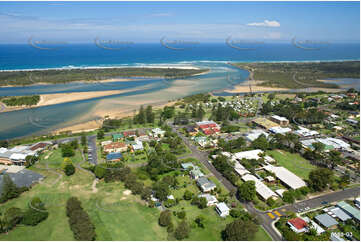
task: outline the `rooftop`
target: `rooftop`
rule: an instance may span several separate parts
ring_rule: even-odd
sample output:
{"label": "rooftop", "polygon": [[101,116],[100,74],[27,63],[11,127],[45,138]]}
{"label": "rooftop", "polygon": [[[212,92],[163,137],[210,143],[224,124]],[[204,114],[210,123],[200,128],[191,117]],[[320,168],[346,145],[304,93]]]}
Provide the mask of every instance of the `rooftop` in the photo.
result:
{"label": "rooftop", "polygon": [[277,178],[290,187],[290,188],[295,189],[297,189],[306,186],[306,183],[300,178],[285,168],[271,165],[267,165],[267,166],[262,167],[266,170],[271,172],[275,174]]}
{"label": "rooftop", "polygon": [[329,215],[325,213],[326,214],[317,215],[315,218],[316,220],[324,226],[328,228],[338,224],[338,222],[333,218]]}
{"label": "rooftop", "polygon": [[250,174],[247,174],[241,177],[245,181],[253,181],[255,182],[256,192],[265,200],[266,200],[271,197],[274,196],[276,197],[277,195],[267,186],[254,176]]}
{"label": "rooftop", "polygon": [[302,219],[298,217],[288,220],[289,223],[293,225],[293,226],[299,230],[304,228],[307,227],[307,223]]}
{"label": "rooftop", "polygon": [[337,204],[338,208],[339,207],[349,214],[353,217],[359,220],[360,220],[360,210],[359,210],[355,208],[349,204],[343,201],[342,201],[338,203]]}
{"label": "rooftop", "polygon": [[263,153],[263,151],[259,149],[255,149],[257,150],[253,150],[241,152],[235,153],[234,156],[235,158],[240,160],[245,159],[256,159],[256,160],[260,159],[260,157],[259,155]]}

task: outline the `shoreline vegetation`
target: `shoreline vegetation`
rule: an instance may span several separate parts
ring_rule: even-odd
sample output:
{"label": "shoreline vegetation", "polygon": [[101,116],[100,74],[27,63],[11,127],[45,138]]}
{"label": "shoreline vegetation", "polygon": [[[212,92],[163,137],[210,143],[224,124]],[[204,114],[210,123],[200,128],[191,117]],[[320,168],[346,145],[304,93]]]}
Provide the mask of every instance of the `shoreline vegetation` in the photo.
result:
{"label": "shoreline vegetation", "polygon": [[249,81],[253,80],[256,86],[263,87],[264,89],[269,88],[293,89],[314,88],[325,88],[336,89],[340,87],[335,83],[328,83],[320,81],[331,78],[360,78],[360,61],[344,61],[342,62],[284,62],[260,63],[262,62],[254,63],[229,63],[229,64],[238,68],[248,70],[250,73]]}
{"label": "shoreline vegetation", "polygon": [[208,72],[208,69],[200,69],[193,67],[126,67],[120,68],[98,68],[76,69],[58,69],[34,70],[25,71],[27,70],[11,71],[0,71],[0,87],[4,87],[25,86],[37,84],[61,84],[73,82],[97,82],[108,81],[112,79],[123,78],[164,78],[171,79],[184,78],[196,75],[204,74]]}

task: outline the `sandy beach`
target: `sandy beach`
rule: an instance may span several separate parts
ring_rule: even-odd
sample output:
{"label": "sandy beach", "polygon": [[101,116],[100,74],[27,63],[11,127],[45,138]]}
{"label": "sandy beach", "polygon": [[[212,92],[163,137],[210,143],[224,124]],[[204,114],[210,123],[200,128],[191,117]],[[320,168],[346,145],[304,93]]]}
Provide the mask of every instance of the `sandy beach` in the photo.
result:
{"label": "sandy beach", "polygon": [[262,81],[253,81],[249,80],[242,83],[243,84],[236,85],[231,89],[226,89],[223,91],[230,93],[245,93],[250,92],[250,84],[251,86],[252,92],[260,92],[265,91],[263,92],[270,91],[283,91],[290,90],[287,88],[272,87],[258,85],[262,83]]}
{"label": "sandy beach", "polygon": [[108,91],[104,91],[82,92],[61,93],[53,94],[44,94],[40,95],[40,100],[38,104],[36,105],[31,106],[9,107],[3,104],[4,107],[0,112],[7,112],[24,109],[38,107],[58,104],[76,101],[89,99],[93,98],[109,96],[123,93],[127,92],[140,90],[142,88],[134,88],[132,89],[116,90]]}

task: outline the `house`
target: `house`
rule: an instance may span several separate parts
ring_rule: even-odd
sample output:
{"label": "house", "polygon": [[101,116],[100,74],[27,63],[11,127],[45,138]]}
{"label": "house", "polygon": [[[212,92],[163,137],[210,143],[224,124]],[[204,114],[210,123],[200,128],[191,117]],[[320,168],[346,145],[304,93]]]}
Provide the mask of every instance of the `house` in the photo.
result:
{"label": "house", "polygon": [[121,161],[119,160],[123,157],[121,153],[110,153],[106,155],[106,160],[109,161]]}
{"label": "house", "polygon": [[288,187],[294,189],[294,190],[302,187],[306,186],[306,183],[300,178],[290,171],[283,167],[275,166],[271,165],[267,165],[262,168],[264,169],[275,174],[276,177],[284,184]]}
{"label": "house", "polygon": [[103,148],[104,152],[109,153],[115,153],[122,152],[126,152],[128,148],[126,144],[122,142],[113,142],[109,144],[104,146]]}
{"label": "house", "polygon": [[212,135],[220,132],[220,128],[217,123],[216,123],[213,121],[201,121],[203,122],[198,122],[196,123],[199,130],[201,130],[204,134],[208,136],[208,135]]}
{"label": "house", "polygon": [[302,217],[302,218],[308,225],[309,230],[311,228],[315,229],[317,234],[318,235],[323,234],[321,233],[325,232],[325,230],[315,222],[309,218],[307,217]]}
{"label": "house", "polygon": [[116,142],[121,140],[125,137],[124,136],[121,132],[120,134],[112,134],[112,138],[113,142]]}
{"label": "house", "polygon": [[298,126],[299,129],[293,132],[297,135],[301,137],[310,137],[319,135],[320,134],[316,131],[310,130],[301,126]]}
{"label": "house", "polygon": [[325,213],[324,214],[318,215],[315,217],[316,221],[320,223],[323,226],[328,229],[333,229],[337,228],[337,226],[338,222],[333,218],[329,215]]}
{"label": "house", "polygon": [[255,183],[256,191],[259,196],[265,201],[269,198],[272,197],[277,197],[277,195],[267,186],[257,178],[253,175],[249,174],[247,174],[241,177],[243,181],[254,181]]}
{"label": "house", "polygon": [[360,210],[357,209],[353,207],[349,204],[343,201],[342,201],[338,203],[337,204],[336,206],[340,208],[346,213],[352,217],[352,218],[357,220],[359,223],[360,219]]}
{"label": "house", "polygon": [[144,149],[143,144],[141,141],[137,140],[136,140],[134,144],[132,144],[132,147],[134,151],[139,151]]}
{"label": "house", "polygon": [[247,134],[245,136],[246,140],[250,142],[252,142],[257,139],[260,135],[264,135],[266,138],[270,135],[263,130],[261,129],[256,129],[254,130],[253,130]]}
{"label": "house", "polygon": [[37,153],[42,151],[47,147],[53,144],[51,143],[53,142],[48,142],[44,141],[46,142],[40,142],[35,144],[31,146],[30,146],[29,150],[36,152],[37,152]]}
{"label": "house", "polygon": [[138,134],[137,140],[144,142],[150,141],[150,139],[147,133],[142,130],[140,130],[139,129]]}
{"label": "house", "polygon": [[108,141],[103,141],[101,142],[101,146],[104,146],[112,143],[114,141],[110,140],[106,140]]}
{"label": "house", "polygon": [[265,118],[257,118],[252,121],[252,123],[253,123],[258,126],[264,129],[268,130],[273,127],[279,126],[279,124],[271,121]]}
{"label": "house", "polygon": [[308,231],[308,227],[307,229],[308,224],[302,218],[296,217],[297,218],[289,219],[287,223],[292,230],[297,233],[300,233]]}
{"label": "house", "polygon": [[283,193],[288,190],[284,189],[278,189],[274,191],[276,192],[275,193],[281,197],[283,197]]}
{"label": "house", "polygon": [[235,161],[235,163],[234,168],[237,173],[242,177],[243,175],[251,173],[246,169],[246,168],[237,161]]}
{"label": "house", "polygon": [[272,176],[268,176],[263,179],[270,183],[274,183],[276,181],[274,177]]}
{"label": "house", "polygon": [[338,207],[331,207],[327,209],[329,210],[329,211],[339,219],[344,222],[352,218],[340,208]]}
{"label": "house", "polygon": [[276,115],[274,115],[270,117],[270,120],[282,126],[287,126],[289,124],[289,120],[287,118]]}
{"label": "house", "polygon": [[216,208],[215,208],[217,212],[220,215],[218,216],[225,217],[229,215],[230,208],[223,202],[219,203],[217,203],[216,206]]}
{"label": "house", "polygon": [[240,152],[234,154],[234,158],[238,160],[246,159],[249,160],[253,159],[257,160],[261,158],[261,156],[259,155],[263,154],[263,151],[259,149],[255,149],[257,150],[252,150],[248,151]]}
{"label": "house", "polygon": [[283,134],[283,135],[292,131],[292,129],[285,127],[275,126],[277,127],[273,127],[269,129],[270,132],[274,134]]}
{"label": "house", "polygon": [[197,184],[203,192],[209,192],[215,189],[216,187],[216,186],[213,182],[209,180],[205,177],[201,177],[197,179]]}
{"label": "house", "polygon": [[152,128],[153,137],[160,138],[164,137],[164,135],[166,131],[162,130],[159,128],[154,128],[153,130]]}
{"label": "house", "polygon": [[216,204],[217,202],[218,204],[218,201],[216,197],[212,195],[205,193],[207,194],[202,194],[197,196],[199,197],[203,197],[206,198],[207,202],[207,206],[212,206]]}
{"label": "house", "polygon": [[327,137],[329,138],[318,138],[314,139],[302,140],[301,142],[303,146],[312,150],[314,149],[313,144],[314,143],[321,143],[325,145],[325,149],[323,150],[327,151],[336,149],[339,150],[348,150],[350,149],[350,145],[342,140],[340,139],[335,138],[331,138]]}
{"label": "house", "polygon": [[331,233],[330,237],[330,241],[345,241],[345,240],[335,233]]}
{"label": "house", "polygon": [[132,137],[136,137],[136,131],[135,130],[131,130],[129,131],[125,131],[123,132],[123,136],[127,138]]}
{"label": "house", "polygon": [[190,176],[194,179],[199,179],[199,178],[204,176],[204,175],[199,168],[200,167],[197,167],[193,169],[190,171]]}

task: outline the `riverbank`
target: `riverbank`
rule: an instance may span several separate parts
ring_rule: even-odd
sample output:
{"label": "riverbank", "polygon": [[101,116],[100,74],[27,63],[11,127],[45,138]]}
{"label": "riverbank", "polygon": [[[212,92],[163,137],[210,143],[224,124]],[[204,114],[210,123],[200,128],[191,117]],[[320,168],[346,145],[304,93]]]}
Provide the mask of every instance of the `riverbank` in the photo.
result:
{"label": "riverbank", "polygon": [[81,92],[62,93],[52,94],[43,94],[38,96],[40,96],[40,100],[37,105],[29,106],[19,106],[13,107],[4,105],[3,103],[3,107],[0,111],[0,113],[3,112],[8,112],[25,109],[35,108],[43,106],[47,106],[52,105],[64,103],[76,101],[90,99],[94,98],[110,96],[119,94],[127,92],[140,90],[142,88],[134,88],[132,89],[117,90],[107,91]]}

